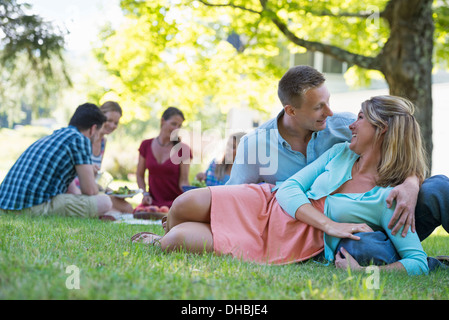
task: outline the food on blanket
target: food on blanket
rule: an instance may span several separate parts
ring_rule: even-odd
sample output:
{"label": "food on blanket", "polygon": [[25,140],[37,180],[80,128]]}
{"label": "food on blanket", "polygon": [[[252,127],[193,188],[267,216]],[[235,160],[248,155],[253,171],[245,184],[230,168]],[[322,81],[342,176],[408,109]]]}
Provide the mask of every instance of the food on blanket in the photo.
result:
{"label": "food on blanket", "polygon": [[99,219],[103,221],[114,221],[118,220],[114,217],[110,215],[102,215],[104,216],[99,216]]}
{"label": "food on blanket", "polygon": [[118,190],[114,191],[113,190],[113,194],[120,195],[128,195],[132,193],[134,191],[130,190],[127,186],[123,187],[119,187]]}
{"label": "food on blanket", "polygon": [[150,205],[148,206],[140,206],[135,210],[134,214],[134,218],[137,219],[142,219],[159,220],[166,216],[169,211],[169,207],[167,206],[162,206]]}
{"label": "food on blanket", "polygon": [[191,185],[195,187],[202,188],[202,187],[206,187],[206,182],[204,181],[199,181],[196,179],[194,179]]}
{"label": "food on blanket", "polygon": [[167,206],[162,206],[159,208],[159,212],[164,213],[168,213],[169,211],[169,207]]}
{"label": "food on blanket", "polygon": [[165,215],[164,213],[156,212],[139,211],[134,213],[134,217],[135,219],[154,220],[158,220],[162,219]]}
{"label": "food on blanket", "polygon": [[157,212],[159,211],[159,207],[154,205],[150,205],[152,206],[147,207],[147,212]]}

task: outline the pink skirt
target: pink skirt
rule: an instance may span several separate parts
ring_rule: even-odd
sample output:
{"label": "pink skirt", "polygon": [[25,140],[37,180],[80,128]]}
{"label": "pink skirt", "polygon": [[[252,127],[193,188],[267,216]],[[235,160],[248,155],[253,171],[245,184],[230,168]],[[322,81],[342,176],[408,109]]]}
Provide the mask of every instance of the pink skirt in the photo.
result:
{"label": "pink skirt", "polygon": [[[248,185],[218,186],[210,188],[212,197],[211,212],[211,226],[214,244],[214,249],[217,254],[228,254],[236,258],[263,264],[288,264],[303,261],[315,256],[324,250],[323,232],[293,218],[282,209],[275,198],[275,193],[270,192],[274,185],[266,184],[252,184]],[[319,201],[310,201],[320,212],[324,211],[324,198]]]}

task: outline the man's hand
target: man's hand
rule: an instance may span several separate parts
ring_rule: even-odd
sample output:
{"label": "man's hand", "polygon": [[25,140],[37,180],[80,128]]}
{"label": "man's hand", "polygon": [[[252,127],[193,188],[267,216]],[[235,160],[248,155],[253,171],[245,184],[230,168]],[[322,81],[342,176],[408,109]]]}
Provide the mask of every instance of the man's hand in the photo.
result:
{"label": "man's hand", "polygon": [[392,230],[392,234],[395,235],[403,226],[402,237],[406,236],[410,227],[411,227],[412,232],[416,232],[415,225],[415,211],[419,190],[419,182],[417,176],[411,176],[405,180],[403,184],[396,186],[390,193],[386,200],[388,209],[392,207],[394,200],[396,200],[396,207],[392,217],[387,227]]}
{"label": "man's hand", "polygon": [[343,269],[347,269],[349,266],[351,270],[363,270],[364,268],[360,266],[358,262],[342,247],[341,247],[340,251],[336,254],[335,259],[335,266],[338,268]]}

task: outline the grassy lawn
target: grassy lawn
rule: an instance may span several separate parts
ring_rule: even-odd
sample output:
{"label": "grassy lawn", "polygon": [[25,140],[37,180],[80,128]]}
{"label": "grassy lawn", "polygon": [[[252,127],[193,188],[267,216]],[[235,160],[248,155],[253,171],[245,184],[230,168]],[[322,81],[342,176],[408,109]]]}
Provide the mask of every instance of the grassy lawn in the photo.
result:
{"label": "grassy lawn", "polygon": [[[24,215],[0,215],[0,299],[135,299],[168,300],[246,300],[359,299],[401,300],[410,299],[449,299],[449,272],[436,272],[426,276],[409,277],[405,273],[395,272],[368,273],[363,272],[353,273],[330,266],[325,266],[312,262],[282,266],[265,266],[242,262],[226,257],[218,257],[212,254],[196,255],[181,253],[166,254],[154,247],[130,243],[130,236],[141,231],[151,231],[162,234],[162,227],[158,225],[131,225],[123,223],[104,222],[97,219],[85,219],[50,217],[32,217]],[[38,138],[48,133],[41,129],[25,128],[21,130],[0,130],[0,145],[5,155],[0,161],[0,181],[24,149]],[[422,244],[429,255],[449,254],[449,237],[444,230],[439,229]],[[110,187],[116,188],[121,185],[136,187],[134,181],[115,181]],[[136,197],[131,200],[134,206],[140,203],[141,198]]]}
{"label": "grassy lawn", "polygon": [[[399,272],[379,272],[374,289],[371,281],[373,273],[357,272],[336,269],[332,266],[325,266],[312,262],[282,266],[265,266],[242,262],[226,257],[218,257],[212,254],[196,255],[181,253],[165,254],[155,247],[130,243],[130,237],[141,230],[162,233],[161,225],[131,225],[123,223],[104,222],[96,219],[0,215],[0,299],[110,299],[221,300],[249,299],[254,300],[337,299],[449,299],[449,272],[439,271],[426,276],[411,277]],[[439,229],[422,244],[429,255],[447,254],[449,238],[443,229]],[[76,266],[80,288],[76,290],[75,273],[69,266]]]}

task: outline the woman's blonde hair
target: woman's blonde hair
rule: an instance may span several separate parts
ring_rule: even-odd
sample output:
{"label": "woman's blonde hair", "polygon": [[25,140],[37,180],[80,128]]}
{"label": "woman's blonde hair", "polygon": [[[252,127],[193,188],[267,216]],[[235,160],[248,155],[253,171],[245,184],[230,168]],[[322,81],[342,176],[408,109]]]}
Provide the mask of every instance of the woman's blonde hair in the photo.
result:
{"label": "woman's blonde hair", "polygon": [[247,133],[243,132],[238,132],[230,135],[227,142],[223,158],[219,160],[216,164],[215,171],[215,175],[218,180],[222,180],[225,175],[228,168],[232,167],[234,159],[233,154],[233,150],[236,150],[239,143],[240,143],[241,138]]}
{"label": "woman's blonde hair", "polygon": [[382,159],[378,167],[379,177],[377,184],[382,187],[399,185],[409,176],[416,175],[422,184],[428,173],[427,156],[422,141],[420,126],[413,115],[415,108],[412,102],[404,98],[395,96],[386,95],[384,96],[376,96],[362,103],[362,111],[367,119],[376,129],[375,142],[379,141],[384,131],[385,133],[381,148],[382,154]]}
{"label": "woman's blonde hair", "polygon": [[101,107],[100,106],[101,111],[105,114],[108,112],[118,112],[122,117],[122,109],[118,103],[114,101],[105,101],[107,102],[103,103]]}

